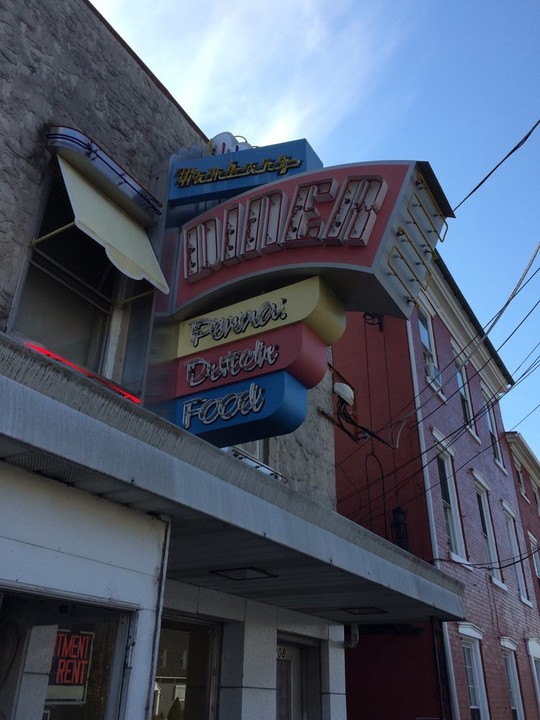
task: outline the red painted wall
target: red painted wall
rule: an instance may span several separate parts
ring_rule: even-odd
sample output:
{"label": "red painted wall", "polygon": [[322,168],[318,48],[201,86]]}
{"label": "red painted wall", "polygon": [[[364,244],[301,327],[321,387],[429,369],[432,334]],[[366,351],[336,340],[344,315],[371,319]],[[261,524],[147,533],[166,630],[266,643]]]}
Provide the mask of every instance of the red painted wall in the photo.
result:
{"label": "red painted wall", "polygon": [[[406,321],[385,317],[381,326],[367,324],[361,313],[350,314],[345,335],[334,347],[333,360],[336,381],[348,383],[355,390],[357,422],[375,433],[381,440],[370,437],[355,443],[340,428],[335,429],[337,494],[338,511],[392,541],[392,510],[398,506],[406,510],[409,551],[426,560],[433,561],[464,584],[467,621],[482,631],[481,650],[490,712],[493,719],[511,717],[508,687],[500,638],[510,638],[517,643],[516,657],[526,718],[539,716],[526,639],[540,637],[538,605],[540,591],[527,554],[530,548],[525,530],[529,529],[540,541],[540,521],[537,510],[516,491],[510,454],[502,433],[503,428],[499,410],[495,407],[503,463],[495,461],[484,411],[480,362],[466,364],[475,423],[471,429],[466,429],[458,390],[451,334],[439,316],[432,319],[437,365],[442,371],[442,389],[437,393],[426,380],[416,313],[409,323],[416,361],[411,367]],[[361,636],[358,648],[346,653],[349,720],[406,720],[423,717],[440,717],[438,668],[429,626],[419,637],[393,634]],[[449,551],[438,472],[435,461],[438,434],[447,438],[451,448],[465,548],[464,562],[457,562]],[[473,470],[485,480],[489,488],[489,502],[503,583],[495,583],[488,568],[487,547],[481,526]],[[471,717],[458,623],[447,623],[452,664],[461,717]],[[520,599],[503,508],[503,500],[515,511],[518,538],[529,600]],[[432,548],[421,457],[421,438],[426,448],[425,472],[430,483],[436,548]],[[423,422],[419,426],[414,409],[413,373],[416,379]]]}

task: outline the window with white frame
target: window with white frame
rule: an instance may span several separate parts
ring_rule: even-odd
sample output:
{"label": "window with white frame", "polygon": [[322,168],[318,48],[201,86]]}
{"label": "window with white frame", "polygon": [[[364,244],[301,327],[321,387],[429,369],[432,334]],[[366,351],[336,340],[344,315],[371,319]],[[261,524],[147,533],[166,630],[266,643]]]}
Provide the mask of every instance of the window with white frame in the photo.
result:
{"label": "window with white frame", "polygon": [[461,636],[464,667],[467,683],[469,702],[471,720],[489,720],[489,712],[482,661],[480,645],[480,641],[482,637],[482,633],[475,627],[466,623],[460,623],[459,630]]}
{"label": "window with white frame", "polygon": [[[109,258],[117,256],[94,238],[97,233],[83,230],[74,209],[74,190],[79,199],[96,198],[96,208],[91,217],[103,215],[103,224],[110,220],[110,237],[118,238],[123,230],[134,246],[137,238],[149,244],[148,238],[140,227],[78,174],[68,163],[63,162],[52,169],[49,189],[37,238],[33,242],[26,275],[17,303],[12,329],[27,345],[57,360],[109,380],[130,392],[139,395],[143,388],[148,341],[151,324],[154,293],[153,283],[145,279],[135,279]],[[114,221],[119,218],[127,226],[120,229]],[[114,216],[109,218],[106,209],[110,209]]]}
{"label": "window with white frame", "polygon": [[540,492],[538,488],[535,483],[532,483],[532,492],[537,512],[540,516]]}
{"label": "window with white frame", "polygon": [[459,505],[454,476],[453,465],[453,460],[451,454],[447,452],[438,453],[436,460],[439,484],[441,491],[442,504],[449,549],[457,558],[462,560],[466,557],[464,540],[459,509]]}
{"label": "window with white frame", "polygon": [[419,309],[418,313],[419,329],[422,346],[423,357],[426,376],[427,379],[434,389],[440,390],[442,386],[441,372],[437,366],[436,361],[435,348],[431,323],[430,318]]}
{"label": "window with white frame", "polygon": [[539,546],[538,541],[535,536],[528,532],[529,539],[530,549],[531,556],[536,577],[540,580],[540,565]]}
{"label": "window with white frame", "polygon": [[504,513],[508,536],[511,556],[505,564],[510,566],[515,574],[516,579],[520,595],[522,601],[528,602],[528,596],[523,565],[523,558],[520,551],[516,528],[515,515],[511,507],[505,502],[503,502]]}
{"label": "window with white frame", "polygon": [[503,649],[503,655],[509,691],[509,700],[512,717],[513,720],[525,720],[522,697],[517,668],[516,657],[517,644],[509,638],[501,638],[501,645]]}
{"label": "window with white frame", "polygon": [[495,580],[502,582],[502,577],[500,568],[495,535],[493,526],[489,501],[489,487],[483,477],[475,471],[472,472],[475,479],[475,488],[480,520],[480,528],[484,539],[489,566],[490,573]]}
{"label": "window with white frame", "polygon": [[526,498],[527,496],[525,483],[521,466],[517,460],[514,461],[516,471],[517,481],[520,492],[522,496]]}
{"label": "window with white frame", "polygon": [[540,641],[535,638],[530,638],[527,642],[531,665],[531,670],[535,688],[538,707],[540,711]]}
{"label": "window with white frame", "polygon": [[485,392],[484,394],[484,412],[486,420],[490,442],[494,458],[497,462],[502,463],[502,456],[498,433],[493,401],[488,398]]}
{"label": "window with white frame", "polygon": [[464,423],[469,429],[473,429],[474,417],[473,413],[468,381],[465,365],[456,358],[455,361],[456,375]]}

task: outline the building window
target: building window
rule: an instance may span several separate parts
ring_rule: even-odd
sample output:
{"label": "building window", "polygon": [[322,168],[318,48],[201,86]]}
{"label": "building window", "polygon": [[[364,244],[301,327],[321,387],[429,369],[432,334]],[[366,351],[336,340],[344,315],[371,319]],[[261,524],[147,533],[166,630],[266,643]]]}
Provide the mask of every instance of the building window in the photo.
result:
{"label": "building window", "polygon": [[502,457],[495,415],[493,402],[489,400],[487,396],[484,393],[484,408],[490,443],[492,448],[493,455],[496,461],[502,464]]}
{"label": "building window", "polygon": [[509,700],[512,717],[513,720],[525,720],[521,691],[517,669],[515,649],[517,649],[517,645],[509,638],[504,638],[500,641],[503,647],[503,655],[509,691]]}
{"label": "building window", "polygon": [[422,312],[418,311],[419,330],[420,334],[426,378],[433,388],[438,391],[442,388],[442,384],[441,373],[436,363],[436,359],[431,322],[429,318]]}
{"label": "building window", "polygon": [[121,685],[128,631],[128,617],[115,610],[82,605],[67,601],[11,594],[3,594],[0,612],[0,707],[8,718],[45,718],[49,720],[62,720],[69,716],[70,720],[104,720],[116,715]]}
{"label": "building window", "polygon": [[527,642],[531,665],[531,669],[534,682],[538,708],[540,709],[540,642],[536,639],[531,638]]}
{"label": "building window", "polygon": [[533,563],[535,574],[538,579],[540,584],[540,564],[539,547],[537,539],[529,532],[530,551]]}
{"label": "building window", "polygon": [[462,640],[462,646],[464,666],[467,683],[471,720],[488,720],[489,714],[484,679],[479,640],[471,637],[464,637]]}
{"label": "building window", "polygon": [[516,473],[518,485],[520,492],[523,497],[527,498],[526,488],[522,470],[521,466],[516,459],[515,463]]}
{"label": "building window", "polygon": [[540,492],[537,486],[533,483],[532,484],[532,492],[537,512],[540,516]]}
{"label": "building window", "polygon": [[441,490],[442,504],[449,549],[455,555],[462,560],[465,558],[465,547],[460,517],[458,500],[453,471],[453,465],[451,456],[446,453],[437,455],[437,467],[439,483]]}
{"label": "building window", "polygon": [[462,410],[464,424],[470,429],[473,429],[473,422],[474,418],[473,414],[468,382],[465,366],[456,359],[455,361],[456,375],[458,386]]}
{"label": "building window", "polygon": [[155,680],[153,717],[173,719],[192,718],[196,720],[210,720],[217,716],[218,661],[219,653],[219,636],[218,627],[213,625],[186,623],[165,619],[162,623]]}
{"label": "building window", "polygon": [[528,598],[523,565],[523,560],[518,541],[514,514],[507,505],[504,512],[511,554],[511,557],[508,563],[513,569],[516,579],[521,599],[528,603]]}
{"label": "building window", "polygon": [[37,239],[34,244],[14,323],[14,332],[56,356],[88,371],[107,378],[136,394],[142,392],[154,291],[149,281],[131,279],[111,262],[105,248],[77,226],[66,185],[57,169],[53,174],[48,199]]}
{"label": "building window", "polygon": [[480,528],[484,539],[490,572],[493,578],[501,583],[502,579],[497,550],[495,535],[493,527],[489,502],[489,494],[487,488],[476,473],[474,473],[477,478],[475,484],[475,488],[480,521]]}

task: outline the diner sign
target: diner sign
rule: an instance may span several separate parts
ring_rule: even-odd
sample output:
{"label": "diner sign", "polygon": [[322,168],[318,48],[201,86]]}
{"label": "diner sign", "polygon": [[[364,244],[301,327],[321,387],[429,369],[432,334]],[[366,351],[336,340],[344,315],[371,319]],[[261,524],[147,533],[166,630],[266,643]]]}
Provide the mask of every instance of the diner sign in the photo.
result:
{"label": "diner sign", "polygon": [[240,380],[255,377],[279,370],[286,370],[307,388],[314,387],[322,380],[327,368],[327,344],[304,323],[295,323],[265,333],[263,337],[256,336],[244,338],[223,346],[219,345],[204,351],[180,358],[175,361],[176,387],[176,396],[179,397],[228,384]]}
{"label": "diner sign", "polygon": [[217,198],[226,198],[280,178],[321,168],[322,163],[306,140],[296,140],[289,142],[223,154],[185,160],[173,158],[169,194],[169,204],[173,206]]}
{"label": "diner sign", "polygon": [[348,310],[357,310],[409,317],[412,303],[429,278],[429,266],[436,243],[445,226],[444,218],[434,198],[441,190],[433,179],[429,185],[416,162],[393,162],[388,163],[349,165],[325,169],[270,183],[228,200],[185,223],[182,229],[181,254],[173,315],[179,319],[189,317],[210,303],[225,305],[231,298],[256,294],[262,283],[279,287],[285,277],[298,280],[308,275],[322,277]]}
{"label": "diner sign", "polygon": [[[170,191],[170,206],[187,205],[182,228],[174,305],[170,316],[169,337],[176,350],[172,362],[175,398],[164,404],[166,417],[183,428],[221,447],[291,432],[303,422],[307,408],[307,390],[325,377],[327,349],[344,333],[346,310],[373,312],[407,318],[421,289],[427,287],[435,245],[445,232],[445,219],[452,212],[428,164],[404,161],[347,165],[323,169],[307,144],[301,147],[287,144],[287,149],[257,148],[173,164]],[[224,200],[195,218],[187,204],[208,198]]]}
{"label": "diner sign", "polygon": [[296,429],[304,420],[307,409],[307,389],[291,375],[285,371],[279,371],[256,378],[240,381],[227,386],[180,398],[173,403],[171,420],[181,427],[218,446],[228,446],[262,438],[289,433]]}
{"label": "diner sign", "polygon": [[302,321],[306,323],[327,345],[331,345],[341,337],[345,328],[345,312],[343,306],[333,293],[319,277],[312,277],[285,287],[243,301],[227,307],[198,316],[182,322],[178,326],[178,357],[222,345],[237,339],[255,336],[274,329]]}

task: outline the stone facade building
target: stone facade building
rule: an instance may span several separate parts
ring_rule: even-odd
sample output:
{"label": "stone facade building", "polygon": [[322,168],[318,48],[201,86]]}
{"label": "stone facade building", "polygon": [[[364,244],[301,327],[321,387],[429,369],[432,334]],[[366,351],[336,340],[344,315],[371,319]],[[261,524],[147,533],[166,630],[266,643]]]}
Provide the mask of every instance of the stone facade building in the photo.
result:
{"label": "stone facade building", "polygon": [[0,544],[0,718],[13,720],[130,718],[251,719],[331,720],[345,717],[345,630],[351,644],[359,624],[381,621],[364,610],[377,604],[391,622],[462,619],[462,586],[454,578],[335,512],[333,425],[320,417],[332,415],[331,374],[309,396],[311,420],[289,437],[263,441],[266,463],[233,457],[157,416],[149,407],[148,366],[156,313],[174,265],[163,246],[170,158],[182,147],[205,149],[209,140],[86,0],[1,2],[0,85]]}

